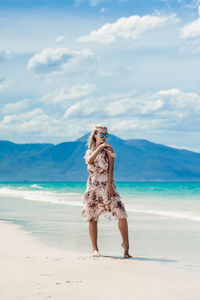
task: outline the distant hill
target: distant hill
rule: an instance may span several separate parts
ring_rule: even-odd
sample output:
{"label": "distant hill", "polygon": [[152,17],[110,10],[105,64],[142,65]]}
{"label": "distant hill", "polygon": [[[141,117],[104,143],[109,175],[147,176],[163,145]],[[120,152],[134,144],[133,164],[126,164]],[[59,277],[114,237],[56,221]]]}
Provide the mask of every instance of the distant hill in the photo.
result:
{"label": "distant hill", "polygon": [[[64,142],[56,145],[52,144],[38,143],[22,144],[18,144],[8,141],[0,141],[0,181],[86,181],[88,176],[87,167],[83,158],[87,149],[86,142],[90,133],[87,134],[72,142]],[[117,156],[115,160],[115,166],[114,179],[117,181],[200,181],[200,153],[193,152],[188,150],[174,148],[140,139],[123,140],[114,135],[110,135],[108,142],[111,143]]]}

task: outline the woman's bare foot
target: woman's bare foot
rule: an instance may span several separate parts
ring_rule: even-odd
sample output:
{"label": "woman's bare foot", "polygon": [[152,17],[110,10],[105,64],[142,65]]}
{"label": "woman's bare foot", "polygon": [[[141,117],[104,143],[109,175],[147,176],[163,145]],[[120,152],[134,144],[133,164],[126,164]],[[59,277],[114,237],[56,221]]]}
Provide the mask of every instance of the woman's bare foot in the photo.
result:
{"label": "woman's bare foot", "polygon": [[96,250],[93,250],[92,256],[94,257],[98,257],[102,255]]}
{"label": "woman's bare foot", "polygon": [[121,245],[124,249],[124,258],[128,258],[133,257],[128,253],[129,251],[129,244],[124,244],[122,241]]}

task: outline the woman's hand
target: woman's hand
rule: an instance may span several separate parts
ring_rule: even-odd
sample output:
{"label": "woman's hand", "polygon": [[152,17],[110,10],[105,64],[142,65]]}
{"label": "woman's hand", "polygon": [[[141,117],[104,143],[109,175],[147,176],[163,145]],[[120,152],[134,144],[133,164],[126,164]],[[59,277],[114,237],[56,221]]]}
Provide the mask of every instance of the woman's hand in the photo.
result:
{"label": "woman's hand", "polygon": [[104,149],[106,146],[107,148],[107,149],[111,150],[112,147],[109,143],[105,142],[101,144],[98,146],[98,148],[100,151]]}
{"label": "woman's hand", "polygon": [[[105,150],[106,150],[110,151],[114,153],[114,151],[111,145],[112,144],[106,143],[109,145],[107,146],[106,146]],[[108,148],[107,149],[107,147],[108,147]]]}
{"label": "woman's hand", "polygon": [[113,189],[112,185],[110,184],[109,183],[107,187],[108,197],[115,195],[115,191]]}

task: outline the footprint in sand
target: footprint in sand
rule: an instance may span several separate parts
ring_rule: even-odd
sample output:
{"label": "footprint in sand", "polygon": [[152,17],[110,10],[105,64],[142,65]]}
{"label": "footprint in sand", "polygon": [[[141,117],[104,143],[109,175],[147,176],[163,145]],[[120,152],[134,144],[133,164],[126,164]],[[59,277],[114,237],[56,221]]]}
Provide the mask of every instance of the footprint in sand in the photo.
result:
{"label": "footprint in sand", "polygon": [[[80,283],[84,281],[81,280],[77,280],[75,281],[69,280],[64,281],[67,283]],[[57,285],[61,285],[63,283],[57,282],[56,283]]]}
{"label": "footprint in sand", "polygon": [[73,281],[67,280],[66,283],[73,283],[73,282],[77,283],[84,282],[80,280],[78,281]]}

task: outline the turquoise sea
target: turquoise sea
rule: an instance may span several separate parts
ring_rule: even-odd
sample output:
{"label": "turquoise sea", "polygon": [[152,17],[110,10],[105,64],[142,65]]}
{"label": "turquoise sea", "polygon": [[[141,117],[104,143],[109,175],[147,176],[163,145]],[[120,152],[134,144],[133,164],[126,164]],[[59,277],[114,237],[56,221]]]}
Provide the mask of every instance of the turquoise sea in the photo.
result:
{"label": "turquoise sea", "polygon": [[[126,208],[128,214],[128,218],[130,249],[130,253],[137,259],[153,261],[194,272],[200,272],[200,182],[115,182],[117,189]],[[88,231],[88,223],[82,220],[81,213],[83,206],[81,198],[86,188],[86,182],[0,182],[0,220],[4,220],[19,224],[25,229],[44,243],[68,250],[73,250],[77,252],[91,254],[92,249]],[[98,241],[99,251],[105,255],[122,256],[123,252],[120,245],[121,241],[121,236],[117,224],[117,220],[111,221],[100,216],[98,224]]]}

